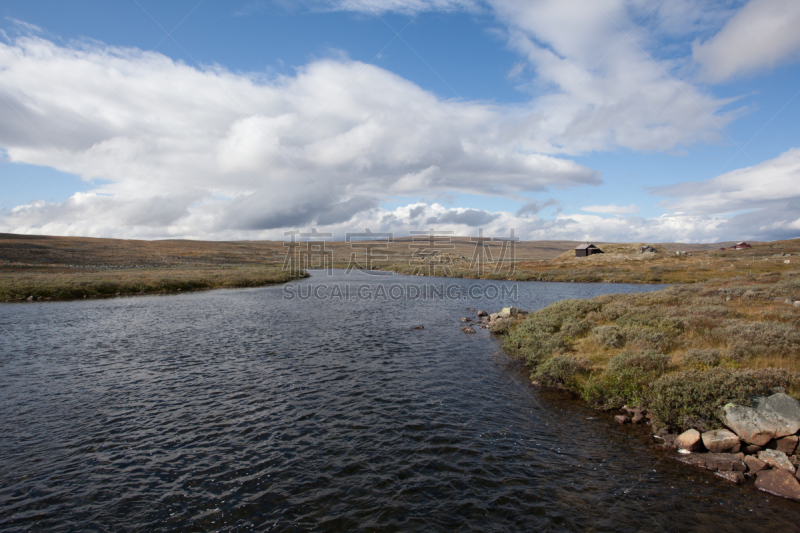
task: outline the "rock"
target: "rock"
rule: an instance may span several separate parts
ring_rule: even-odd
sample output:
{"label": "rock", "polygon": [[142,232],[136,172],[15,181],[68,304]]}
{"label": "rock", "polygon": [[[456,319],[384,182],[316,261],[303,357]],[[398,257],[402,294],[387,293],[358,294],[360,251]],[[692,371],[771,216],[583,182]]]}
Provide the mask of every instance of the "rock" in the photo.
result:
{"label": "rock", "polygon": [[425,328],[424,327],[423,325],[418,325],[420,326],[416,326],[411,329],[417,330],[421,330]]}
{"label": "rock", "polygon": [[617,415],[614,417],[614,421],[618,424],[622,425],[629,422],[630,418],[628,416],[624,415]]}
{"label": "rock", "polygon": [[732,299],[732,297],[731,296],[727,296],[726,299],[726,301],[731,301]]}
{"label": "rock", "polygon": [[743,484],[745,479],[744,474],[738,471],[716,471],[715,475],[732,482],[736,484]]}
{"label": "rock", "polygon": [[741,451],[748,455],[751,454],[755,454],[764,449],[760,446],[748,444],[743,446],[742,447]]}
{"label": "rock", "polygon": [[494,321],[501,317],[499,313],[493,313],[489,315],[490,321]]}
{"label": "rock", "polygon": [[757,474],[756,485],[758,489],[774,495],[800,501],[800,482],[792,474],[785,470],[780,469],[776,470],[763,470]]}
{"label": "rock", "polygon": [[479,310],[477,314],[478,317],[487,317],[490,315],[484,310]]}
{"label": "rock", "polygon": [[461,328],[464,333],[470,334],[474,334],[475,332],[476,331],[472,328],[468,326],[465,326]]}
{"label": "rock", "polygon": [[743,440],[749,444],[754,444],[760,446],[766,445],[775,435],[779,429],[777,424],[771,420],[764,418],[759,412],[752,408],[729,403],[723,407],[722,419],[723,423],[734,432]]}
{"label": "rock", "polygon": [[500,317],[505,318],[515,317],[518,314],[519,310],[515,307],[511,306],[511,307],[502,308],[499,314]]}
{"label": "rock", "polygon": [[743,459],[748,469],[748,473],[755,474],[766,468],[766,463],[757,458],[753,456],[747,456]]}
{"label": "rock", "polygon": [[754,398],[754,408],[764,417],[776,423],[778,429],[773,437],[777,438],[796,434],[800,429],[800,402],[785,393],[780,393],[765,397]]}
{"label": "rock", "polygon": [[674,443],[677,448],[689,451],[699,451],[702,445],[700,433],[694,429],[690,429],[681,434],[675,439]]}
{"label": "rock", "polygon": [[800,307],[800,301],[794,301],[793,304],[794,307]]}
{"label": "rock", "polygon": [[33,301],[34,297],[32,295],[30,296],[25,300],[29,301]]}
{"label": "rock", "polygon": [[781,469],[786,470],[794,474],[796,470],[795,466],[790,461],[785,453],[775,450],[771,450],[762,450],[758,455],[758,459],[764,462],[768,465],[776,469]]}
{"label": "rock", "polygon": [[767,448],[780,451],[784,453],[788,456],[793,455],[797,447],[799,440],[797,436],[792,435],[772,440],[767,444]]}
{"label": "rock", "polygon": [[719,471],[731,471],[744,472],[747,468],[746,464],[733,454],[717,453],[701,453],[682,456],[678,458],[679,462],[703,468],[714,472]]}
{"label": "rock", "polygon": [[645,420],[645,416],[642,411],[637,411],[632,418],[632,423],[635,424],[639,424],[643,422]]}
{"label": "rock", "polygon": [[469,322],[469,318],[463,317],[459,319],[461,320],[459,321],[464,322]]}
{"label": "rock", "polygon": [[729,453],[740,454],[740,452],[743,457],[745,453],[741,453],[741,441],[740,441],[729,450],[728,451]]}
{"label": "rock", "polygon": [[679,435],[677,434],[668,434],[670,433],[663,435],[664,441],[666,445],[674,447],[675,445],[675,441]]}
{"label": "rock", "polygon": [[492,321],[487,317],[485,316],[481,318],[481,322],[484,324],[488,324]]}
{"label": "rock", "polygon": [[701,435],[704,446],[711,452],[718,453],[729,451],[740,442],[739,437],[734,433],[726,429],[719,429],[705,432]]}

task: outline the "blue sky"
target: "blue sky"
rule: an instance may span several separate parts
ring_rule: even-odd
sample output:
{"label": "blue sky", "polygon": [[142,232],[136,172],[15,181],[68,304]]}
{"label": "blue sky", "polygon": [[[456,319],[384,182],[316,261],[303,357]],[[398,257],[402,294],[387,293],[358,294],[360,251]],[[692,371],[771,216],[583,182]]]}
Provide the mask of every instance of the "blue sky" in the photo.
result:
{"label": "blue sky", "polygon": [[499,0],[365,0],[214,2],[4,2],[0,8],[0,98],[0,231],[135,238],[189,237],[205,239],[280,238],[287,229],[317,227],[337,234],[368,228],[402,235],[430,225],[464,234],[515,232],[524,238],[671,242],[800,237],[800,36],[800,9],[794,1],[601,0],[596,3]]}

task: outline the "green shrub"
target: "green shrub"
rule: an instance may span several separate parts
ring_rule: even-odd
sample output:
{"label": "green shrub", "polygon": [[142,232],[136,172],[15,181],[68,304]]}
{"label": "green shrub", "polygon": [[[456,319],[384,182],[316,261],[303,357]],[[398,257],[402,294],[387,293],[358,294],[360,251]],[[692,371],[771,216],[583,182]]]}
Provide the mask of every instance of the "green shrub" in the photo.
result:
{"label": "green shrub", "polygon": [[655,372],[660,375],[667,371],[671,361],[669,356],[657,352],[649,349],[649,351],[625,351],[618,354],[611,358],[608,367],[608,372],[614,372],[618,373],[626,369],[633,368],[638,369],[646,373]]}
{"label": "green shrub", "polygon": [[699,370],[702,370],[718,366],[722,358],[722,355],[720,351],[715,349],[689,349],[684,358],[685,362],[694,366]]}
{"label": "green shrub", "polygon": [[776,369],[752,370],[733,370],[719,367],[703,371],[693,370],[677,372],[665,375],[652,383],[648,393],[647,403],[657,425],[683,429],[695,428],[704,431],[721,427],[719,415],[723,406],[730,402],[749,405],[753,396],[770,394],[775,387],[787,387],[793,377],[788,371]]}
{"label": "green shrub", "polygon": [[577,383],[575,378],[579,375],[588,373],[591,369],[591,364],[588,360],[581,358],[577,358],[566,355],[555,355],[539,366],[537,370],[531,375],[532,379],[537,381],[543,386],[551,388],[563,388],[574,392],[579,390]]}
{"label": "green shrub", "polygon": [[504,349],[511,354],[524,359],[527,364],[535,368],[555,353],[566,350],[569,345],[569,340],[588,331],[590,324],[585,321],[585,317],[589,312],[600,310],[600,304],[596,302],[583,300],[565,300],[551,305],[546,308],[530,314],[515,327],[509,329],[503,343]]}
{"label": "green shrub", "polygon": [[582,398],[593,406],[603,409],[617,409],[627,404],[639,406],[644,404],[645,393],[648,386],[658,376],[654,373],[646,372],[636,367],[629,367],[616,372],[607,372],[599,376],[593,376],[584,384],[581,394]]}
{"label": "green shrub", "polygon": [[599,326],[592,329],[594,340],[597,344],[605,349],[619,348],[625,345],[625,335],[615,326],[608,326]]}
{"label": "green shrub", "polygon": [[660,331],[645,327],[630,327],[622,330],[628,345],[641,349],[649,349],[664,353],[676,345],[677,334]]}
{"label": "green shrub", "polygon": [[800,333],[795,328],[788,324],[770,321],[762,322],[748,322],[740,320],[727,320],[724,328],[721,332],[725,339],[734,344],[746,344],[752,346],[758,346],[771,353],[793,351],[800,347]]}

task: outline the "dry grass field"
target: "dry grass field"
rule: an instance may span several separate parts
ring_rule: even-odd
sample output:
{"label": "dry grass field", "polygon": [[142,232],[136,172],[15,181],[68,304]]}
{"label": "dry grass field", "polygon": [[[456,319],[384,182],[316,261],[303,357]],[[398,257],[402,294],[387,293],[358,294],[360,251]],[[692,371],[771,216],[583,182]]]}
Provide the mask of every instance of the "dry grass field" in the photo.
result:
{"label": "dry grass field", "polygon": [[[86,296],[238,286],[251,286],[282,282],[294,278],[282,269],[289,249],[284,241],[245,241],[223,242],[180,240],[151,241],[0,234],[0,300],[16,300],[28,298],[79,298]],[[483,250],[484,270],[480,270],[475,263],[476,243],[469,237],[452,237],[431,247],[426,243],[404,237],[377,244],[373,251],[370,267],[408,274],[443,275],[458,277],[527,280],[644,283],[690,283],[792,270],[800,249],[800,240],[753,244],[753,249],[721,252],[716,248],[732,244],[651,244],[658,253],[639,253],[640,244],[598,244],[605,253],[583,258],[574,258],[575,241],[516,242],[513,259],[509,253],[503,255],[501,242],[487,242]],[[311,260],[321,266],[323,258],[333,267],[367,266],[366,251],[358,242],[327,241]],[[300,249],[305,250],[308,245],[301,241]]]}

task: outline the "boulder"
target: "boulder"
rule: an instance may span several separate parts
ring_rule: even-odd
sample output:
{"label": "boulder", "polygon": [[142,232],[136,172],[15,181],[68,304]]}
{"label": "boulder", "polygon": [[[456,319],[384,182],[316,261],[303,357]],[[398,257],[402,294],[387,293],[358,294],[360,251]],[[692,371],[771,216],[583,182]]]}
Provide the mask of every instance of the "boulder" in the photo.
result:
{"label": "boulder", "polygon": [[758,455],[758,459],[764,462],[773,468],[786,470],[794,474],[796,470],[795,466],[790,461],[786,454],[779,451],[766,449],[768,450],[762,450]]}
{"label": "boulder", "polygon": [[767,444],[767,448],[777,450],[783,452],[788,456],[793,455],[797,447],[799,438],[793,435],[772,440]]}
{"label": "boulder", "polygon": [[779,429],[778,424],[760,414],[757,410],[752,408],[730,403],[724,406],[722,416],[722,422],[748,444],[754,444],[758,446],[764,446],[775,436]]}
{"label": "boulder", "polygon": [[800,431],[800,402],[785,393],[779,393],[766,397],[759,397],[754,399],[754,407],[760,415],[774,422],[778,428],[774,436],[776,438],[792,435]]}
{"label": "boulder", "polygon": [[477,314],[478,317],[487,317],[490,315],[484,310],[479,310]]}
{"label": "boulder", "polygon": [[626,423],[630,421],[629,417],[625,415],[617,415],[613,418],[616,423],[621,425]]}
{"label": "boulder", "polygon": [[498,313],[493,313],[489,315],[490,321],[494,321],[498,319],[500,316],[500,314]]}
{"label": "boulder", "polygon": [[736,484],[743,484],[745,479],[744,474],[738,471],[716,471],[715,475],[732,482]]}
{"label": "boulder", "polygon": [[470,320],[470,319],[466,317],[464,317],[460,318],[460,321],[463,322],[469,322]]}
{"label": "boulder", "polygon": [[475,332],[476,331],[472,328],[468,326],[465,326],[461,328],[464,333],[470,334],[474,334]]}
{"label": "boulder", "polygon": [[515,307],[511,306],[511,307],[502,308],[499,314],[500,317],[505,318],[509,318],[514,317],[518,314],[519,310]]}
{"label": "boulder", "polygon": [[704,432],[701,436],[704,445],[710,452],[719,453],[728,451],[734,448],[740,441],[738,436],[734,433],[726,429],[721,429]]}
{"label": "boulder", "polygon": [[703,453],[699,454],[693,454],[679,457],[678,460],[683,463],[707,469],[713,472],[722,471],[730,471],[743,472],[747,470],[746,464],[733,454],[719,453]]}
{"label": "boulder", "polygon": [[774,495],[800,501],[800,482],[792,474],[785,470],[779,469],[775,470],[763,470],[757,474],[756,485],[758,489]]}
{"label": "boulder", "polygon": [[642,411],[638,411],[633,415],[632,419],[632,423],[635,424],[640,424],[644,422],[645,420],[645,416],[643,412]]}
{"label": "boulder", "polygon": [[689,451],[699,451],[702,446],[701,435],[696,429],[690,429],[681,434],[675,439],[674,443],[677,448]]}
{"label": "boulder", "polygon": [[745,456],[744,461],[748,469],[748,474],[755,474],[766,468],[766,463],[757,458],[753,456]]}
{"label": "boulder", "polygon": [[745,445],[740,448],[742,452],[749,455],[751,454],[755,454],[764,449],[760,446],[748,444]]}
{"label": "boulder", "polygon": [[793,304],[794,307],[800,307],[800,301],[794,301]]}

